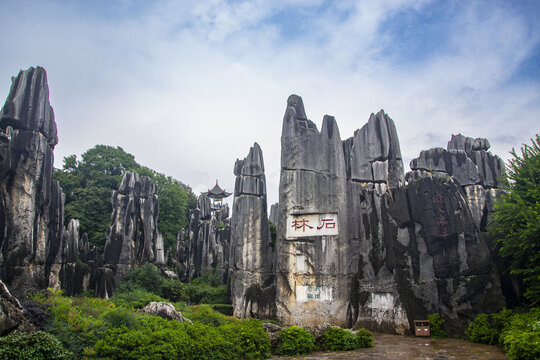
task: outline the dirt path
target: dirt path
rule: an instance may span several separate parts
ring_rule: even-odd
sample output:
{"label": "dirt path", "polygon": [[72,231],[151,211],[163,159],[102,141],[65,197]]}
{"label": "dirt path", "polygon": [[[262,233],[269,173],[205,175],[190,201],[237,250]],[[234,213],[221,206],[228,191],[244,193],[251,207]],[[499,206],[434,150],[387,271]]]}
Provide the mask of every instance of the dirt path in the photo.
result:
{"label": "dirt path", "polygon": [[[353,351],[334,353],[314,353],[308,356],[300,357],[296,359],[375,359],[398,360],[421,359],[446,360],[464,360],[462,359],[473,360],[487,359],[494,360],[506,360],[507,358],[502,349],[494,346],[473,343],[468,341],[455,339],[440,339],[411,337],[382,334],[374,334],[374,347],[367,349],[361,349]],[[275,357],[272,359],[279,359],[279,357]]]}

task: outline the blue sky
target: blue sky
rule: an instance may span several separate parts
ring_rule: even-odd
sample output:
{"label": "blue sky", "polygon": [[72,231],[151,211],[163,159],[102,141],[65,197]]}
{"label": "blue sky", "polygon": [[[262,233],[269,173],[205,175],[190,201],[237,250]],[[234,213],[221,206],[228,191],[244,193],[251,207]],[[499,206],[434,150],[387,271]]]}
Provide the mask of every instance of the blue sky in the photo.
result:
{"label": "blue sky", "polygon": [[255,140],[264,152],[270,204],[278,199],[281,124],[287,97],[293,93],[303,96],[308,116],[319,126],[325,113],[336,116],[342,139],[349,137],[368,120],[370,114],[383,108],[396,123],[405,165],[423,149],[445,147],[452,134],[489,138],[493,152],[506,159],[512,147],[519,147],[540,130],[540,1],[433,1],[383,0],[379,1],[261,0],[235,1],[216,0],[180,1],[52,1],[0,0],[0,94],[8,95],[11,76],[30,66],[42,65],[48,72],[51,101],[55,111],[60,141],[55,151],[57,167],[65,155],[80,154],[96,144],[118,145],[134,155],[140,163],[184,181],[200,192],[213,185],[216,178],[230,191],[234,186],[233,165],[236,158],[244,158]]}

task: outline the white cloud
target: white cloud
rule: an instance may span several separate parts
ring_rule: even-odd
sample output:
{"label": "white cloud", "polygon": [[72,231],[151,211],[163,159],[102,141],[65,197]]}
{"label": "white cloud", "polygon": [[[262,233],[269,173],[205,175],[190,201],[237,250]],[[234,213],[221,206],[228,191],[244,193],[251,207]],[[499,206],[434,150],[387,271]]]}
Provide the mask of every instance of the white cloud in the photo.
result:
{"label": "white cloud", "polygon": [[0,5],[0,32],[11,36],[1,37],[0,91],[7,95],[10,76],[31,65],[43,65],[48,71],[51,96],[59,129],[60,142],[56,150],[57,166],[61,165],[61,157],[74,153],[80,154],[97,143],[121,146],[143,164],[177,178],[199,190],[213,186],[216,178],[230,192],[234,187],[233,165],[236,158],[244,158],[255,140],[264,151],[270,203],[278,200],[281,123],[288,95],[295,93],[303,96],[308,116],[319,125],[325,113],[336,116],[343,140],[366,122],[370,113],[384,108],[396,122],[403,154],[408,159],[417,155],[421,149],[444,145],[452,133],[489,138],[495,152],[503,157],[512,146],[518,146],[538,131],[537,120],[540,114],[540,90],[538,83],[511,81],[517,68],[539,45],[539,33],[523,14],[492,3],[459,3],[458,16],[448,16],[445,27],[452,30],[446,36],[443,48],[418,62],[409,60],[408,66],[399,66],[399,54],[385,58],[385,52],[397,40],[384,30],[392,26],[390,22],[402,13],[420,14],[434,4],[430,2],[389,1],[367,2],[345,1],[326,3],[319,1],[253,1],[231,2],[217,0],[211,1],[154,2],[137,12],[129,2],[125,2],[126,14],[120,18],[101,17],[50,2],[16,2]]}

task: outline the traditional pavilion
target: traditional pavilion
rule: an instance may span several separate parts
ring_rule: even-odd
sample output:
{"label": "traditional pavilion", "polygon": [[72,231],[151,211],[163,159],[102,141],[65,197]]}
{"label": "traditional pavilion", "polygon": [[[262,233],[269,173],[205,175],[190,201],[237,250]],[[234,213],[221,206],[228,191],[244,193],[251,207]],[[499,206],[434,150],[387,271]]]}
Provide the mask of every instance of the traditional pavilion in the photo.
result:
{"label": "traditional pavilion", "polygon": [[213,208],[221,208],[222,206],[222,200],[225,198],[229,197],[232,193],[227,192],[219,186],[218,181],[217,179],[214,187],[206,192],[201,193],[206,196],[213,200]]}

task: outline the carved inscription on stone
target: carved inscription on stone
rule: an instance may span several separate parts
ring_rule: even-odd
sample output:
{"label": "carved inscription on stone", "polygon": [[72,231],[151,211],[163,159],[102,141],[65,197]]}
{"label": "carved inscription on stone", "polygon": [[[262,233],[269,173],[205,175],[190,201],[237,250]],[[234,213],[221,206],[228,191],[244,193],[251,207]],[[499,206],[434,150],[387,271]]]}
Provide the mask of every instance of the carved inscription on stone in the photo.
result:
{"label": "carved inscription on stone", "polygon": [[325,236],[338,235],[339,228],[338,225],[338,213],[333,213],[331,214],[310,214],[288,215],[287,220],[287,227],[286,238],[291,239],[303,237],[320,236]]}
{"label": "carved inscription on stone", "polygon": [[296,298],[298,302],[315,301],[332,301],[332,287],[318,286],[296,286]]}

